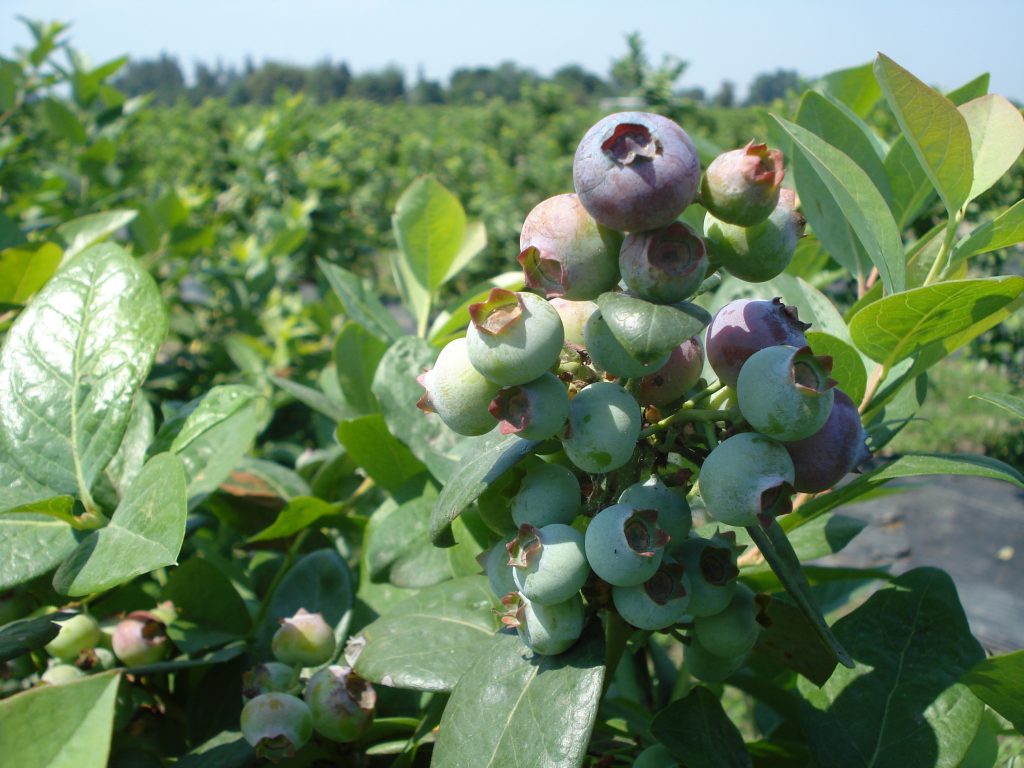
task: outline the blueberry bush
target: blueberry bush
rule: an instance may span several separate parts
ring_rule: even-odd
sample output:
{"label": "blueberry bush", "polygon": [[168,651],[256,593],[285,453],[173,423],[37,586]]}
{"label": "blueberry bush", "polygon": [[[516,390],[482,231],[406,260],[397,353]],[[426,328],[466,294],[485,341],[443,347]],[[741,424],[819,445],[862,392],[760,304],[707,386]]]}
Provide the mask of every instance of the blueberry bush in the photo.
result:
{"label": "blueberry bush", "polygon": [[[468,215],[459,198],[431,174],[408,179],[389,216],[395,247],[367,264],[345,256],[366,245],[340,206],[359,194],[297,102],[263,113],[255,127],[199,137],[225,166],[184,186],[148,186],[152,169],[133,161],[147,112],[108,84],[120,61],[93,67],[65,43],[61,25],[30,24],[33,46],[0,61],[0,756],[16,766],[514,766],[994,766],[1018,741],[1024,722],[1024,650],[990,657],[972,634],[952,580],[940,569],[833,568],[813,562],[846,547],[864,528],[843,506],[888,492],[893,479],[932,475],[984,476],[1024,487],[1020,471],[991,457],[942,453],[887,455],[886,448],[922,407],[932,366],[987,335],[1021,306],[1024,278],[979,270],[980,258],[1024,242],[1023,200],[980,211],[974,203],[1013,169],[1024,147],[1024,117],[981,78],[944,96],[887,57],[827,76],[785,114],[771,114],[748,145],[711,153],[674,120],[644,111],[593,116],[557,154],[555,188],[491,202],[518,211],[518,250]],[[979,381],[977,394],[1009,419],[1024,418],[1021,397],[987,394]],[[487,163],[458,171],[474,184]]]}

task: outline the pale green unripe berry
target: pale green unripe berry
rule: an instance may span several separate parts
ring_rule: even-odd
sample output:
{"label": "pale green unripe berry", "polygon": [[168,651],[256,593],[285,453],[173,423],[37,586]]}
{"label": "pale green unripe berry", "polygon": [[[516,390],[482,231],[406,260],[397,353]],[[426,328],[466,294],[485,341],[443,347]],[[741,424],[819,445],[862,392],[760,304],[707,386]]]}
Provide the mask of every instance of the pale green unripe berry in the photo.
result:
{"label": "pale green unripe berry", "polygon": [[688,613],[693,616],[713,615],[725,609],[731,601],[736,589],[739,570],[737,565],[738,555],[742,548],[735,545],[735,532],[729,531],[707,539],[697,536],[688,537],[673,553],[686,568],[689,579],[689,599]]}
{"label": "pale green unripe berry", "polygon": [[74,682],[85,677],[86,673],[74,665],[63,663],[59,663],[50,667],[41,675],[40,680],[44,684],[56,686]]}
{"label": "pale green unripe berry", "polygon": [[604,473],[612,471],[626,464],[634,452],[641,428],[641,415],[639,406],[634,398],[619,385],[608,382],[596,382],[585,387],[570,401],[569,422],[566,435],[562,439],[564,449],[571,462],[581,470],[591,473]]}
{"label": "pale green unripe berry", "polygon": [[525,523],[538,527],[542,527],[553,523],[570,524],[580,511],[581,505],[581,490],[579,482],[570,469],[560,465],[546,463],[529,470],[523,479],[511,505],[512,517],[517,526]]}
{"label": "pale green unripe berry", "polygon": [[290,692],[298,681],[298,675],[293,667],[276,661],[270,661],[257,665],[242,675],[242,695],[244,700],[248,700],[260,695],[273,692]]}
{"label": "pale green unripe berry", "polygon": [[281,663],[306,667],[318,666],[330,660],[335,650],[336,640],[332,629],[325,621],[321,613],[312,613],[300,608],[294,616],[280,620],[280,627],[273,636],[271,647],[274,655]]}
{"label": "pale green unripe berry", "polygon": [[352,742],[361,737],[373,720],[376,702],[376,693],[370,684],[352,672],[350,667],[333,665],[319,671],[310,678],[304,692],[304,698],[311,711],[314,729],[324,737],[337,742]]}
{"label": "pale green unripe berry", "polygon": [[242,735],[250,745],[254,747],[261,756],[274,759],[293,755],[298,750],[311,738],[313,730],[312,716],[308,706],[301,699],[286,693],[273,692],[260,695],[247,702],[242,711],[240,721]]}
{"label": "pale green unripe berry", "polygon": [[736,389],[739,408],[745,418],[755,430],[780,441],[796,441],[810,436],[819,431],[828,419],[833,406],[835,381],[830,378],[832,361],[830,357],[815,356],[809,347],[799,348],[787,345],[779,345],[764,348],[754,353],[741,367]]}
{"label": "pale green unripe berry", "polygon": [[708,455],[701,469],[699,480],[700,493],[706,507],[715,521],[734,526],[769,525],[776,516],[789,512],[792,508],[791,499],[795,471],[788,453],[781,444],[756,432],[736,434],[722,442]]}
{"label": "pale green unripe berry", "polygon": [[500,434],[515,434],[528,440],[544,440],[553,436],[563,428],[568,415],[569,400],[566,386],[552,372],[545,372],[539,378],[524,384],[501,388],[489,407],[489,412],[498,420]]}
{"label": "pale green unripe berry", "polygon": [[689,594],[689,578],[682,565],[664,560],[654,575],[642,584],[630,586],[614,586],[612,591],[613,603],[620,616],[630,624],[640,629],[655,631],[669,627],[678,622],[688,613]]}
{"label": "pale green unripe berry", "polygon": [[756,642],[760,631],[760,626],[757,621],[758,609],[753,592],[743,584],[739,584],[730,602],[724,610],[709,616],[694,617],[694,632],[701,645],[712,654],[725,658],[740,656],[751,650]]}
{"label": "pale green unripe berry", "polygon": [[743,227],[721,221],[709,213],[705,216],[704,233],[712,268],[721,266],[733,275],[748,282],[763,282],[771,279],[782,273],[790,263],[799,240],[803,236],[806,220],[795,208],[796,201],[793,191],[784,189],[780,191],[778,202],[774,210],[766,220],[748,227]]}
{"label": "pale green unripe berry", "polygon": [[485,434],[497,425],[497,420],[490,412],[489,407],[500,388],[480,374],[470,363],[466,338],[452,340],[443,348],[433,368],[417,378],[426,391],[417,405],[421,410],[436,413],[449,428],[459,434],[470,436]]}
{"label": "pale green unripe berry", "polygon": [[102,633],[99,625],[93,617],[84,613],[79,613],[69,618],[55,622],[60,626],[59,634],[45,646],[46,651],[51,655],[63,661],[71,662],[75,660],[81,651],[95,647],[100,642]]}
{"label": "pale green unripe berry", "polygon": [[751,141],[744,148],[723,153],[715,158],[705,171],[700,188],[701,201],[705,208],[720,220],[745,227],[749,227],[765,220],[777,206],[784,173],[782,153]]}
{"label": "pale green unripe berry", "polygon": [[570,301],[563,298],[551,298],[548,303],[555,308],[562,321],[564,332],[564,343],[571,344],[581,347],[585,347],[584,328],[591,315],[598,310],[598,305],[593,301]]}
{"label": "pale green unripe berry", "polygon": [[508,545],[514,539],[516,535],[509,535],[500,540],[478,557],[477,561],[481,564],[488,579],[489,586],[496,597],[501,598],[517,589],[513,576],[513,568],[509,563],[509,554]]}
{"label": "pale green unripe berry", "polygon": [[742,667],[748,657],[748,653],[744,653],[733,656],[720,656],[712,653],[703,646],[696,637],[691,636],[690,643],[685,646],[684,655],[684,660],[687,671],[694,677],[705,682],[723,682]]}
{"label": "pale green unripe berry", "polygon": [[612,585],[625,586],[642,584],[654,576],[661,562],[668,537],[657,525],[657,512],[648,509],[638,510],[629,504],[616,504],[602,509],[591,521],[585,534],[585,547],[588,562],[598,576]]}
{"label": "pale green unripe berry", "polygon": [[579,594],[575,594],[566,600],[555,604],[545,605],[529,600],[520,594],[510,596],[502,602],[511,610],[502,620],[507,626],[515,626],[520,637],[527,646],[536,653],[544,655],[553,655],[561,653],[571,647],[581,635],[585,622],[585,613],[582,600]]}
{"label": "pale green unripe berry", "polygon": [[466,334],[468,356],[474,368],[487,379],[501,386],[514,386],[535,380],[557,363],[564,340],[564,330],[558,312],[543,298],[527,292],[513,292],[497,288],[492,290],[487,300],[470,306],[471,322]]}
{"label": "pale green unripe berry", "polygon": [[692,513],[685,497],[674,492],[665,485],[657,475],[653,474],[646,480],[632,484],[622,491],[618,499],[618,504],[626,504],[638,509],[653,509],[658,513],[657,524],[669,537],[666,552],[671,552],[685,541],[692,527]]}
{"label": "pale green unripe berry", "polygon": [[552,524],[539,529],[529,525],[522,525],[517,536],[508,546],[514,581],[519,591],[529,600],[547,605],[563,602],[573,596],[585,583],[590,571],[584,551],[584,537],[580,532],[568,525]]}

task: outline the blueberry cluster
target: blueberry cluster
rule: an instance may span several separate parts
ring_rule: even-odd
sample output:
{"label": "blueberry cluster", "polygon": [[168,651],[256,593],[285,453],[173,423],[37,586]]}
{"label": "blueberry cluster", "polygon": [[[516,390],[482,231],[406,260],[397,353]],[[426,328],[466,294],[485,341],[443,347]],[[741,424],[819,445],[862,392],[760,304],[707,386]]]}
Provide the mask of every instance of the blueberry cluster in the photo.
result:
{"label": "blueberry cluster", "polygon": [[[370,684],[353,673],[349,666],[327,665],[335,655],[336,641],[333,631],[321,614],[299,609],[295,615],[280,620],[281,625],[272,638],[271,650],[276,660],[257,665],[243,675],[241,730],[244,737],[262,756],[272,759],[293,755],[316,733],[334,742],[351,742],[357,740],[372,723],[376,702],[376,693]],[[306,680],[302,674],[304,669],[320,667]]]}
{"label": "blueberry cluster", "polygon": [[[741,664],[759,635],[755,594],[738,582],[736,533],[694,534],[685,486],[699,471],[699,487],[710,522],[734,526],[766,525],[789,508],[793,492],[829,489],[863,458],[864,440],[856,408],[830,378],[832,360],[812,354],[795,311],[778,300],[733,302],[716,313],[704,337],[674,338],[669,345],[637,343],[650,328],[643,323],[659,312],[682,310],[716,269],[754,283],[775,277],[789,264],[804,225],[793,193],[780,187],[784,172],[781,153],[754,142],[714,159],[703,175],[694,145],[682,127],[660,115],[629,112],[607,116],[588,130],[575,154],[573,175],[576,192],[545,199],[528,214],[521,231],[519,256],[527,291],[493,290],[485,301],[472,305],[466,335],[445,345],[434,367],[418,378],[426,391],[418,404],[461,435],[481,435],[494,429],[538,442],[536,454],[498,496],[478,505],[483,516],[505,537],[480,557],[491,586],[506,606],[503,618],[537,654],[558,654],[576,642],[590,613],[606,608],[637,628],[654,631],[687,626],[692,671],[699,677],[721,680]],[[670,447],[655,434],[672,413],[701,408],[718,389],[734,407],[727,418],[708,417],[712,437],[695,446]],[[707,211],[702,234],[678,219],[686,207],[698,200]],[[690,453],[690,473],[663,471],[670,450]],[[605,314],[609,295],[632,301],[626,315]],[[703,380],[705,353],[719,383]],[[689,434],[677,429],[672,439],[685,445]]]}

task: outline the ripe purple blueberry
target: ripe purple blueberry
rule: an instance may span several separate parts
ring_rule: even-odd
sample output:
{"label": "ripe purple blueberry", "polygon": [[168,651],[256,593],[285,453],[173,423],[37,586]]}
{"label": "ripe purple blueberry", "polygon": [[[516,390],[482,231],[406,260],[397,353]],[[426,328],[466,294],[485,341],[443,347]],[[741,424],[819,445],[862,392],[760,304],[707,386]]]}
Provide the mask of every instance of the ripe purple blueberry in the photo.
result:
{"label": "ripe purple blueberry", "polygon": [[715,521],[732,526],[770,525],[775,517],[791,511],[794,475],[793,463],[782,444],[755,432],[735,434],[719,444],[706,458],[700,472],[699,483],[701,496],[707,509]]}
{"label": "ripe purple blueberry", "polygon": [[726,304],[714,316],[706,331],[705,351],[710,365],[723,384],[735,388],[742,365],[752,354],[766,347],[784,344],[799,347],[808,345],[804,332],[811,326],[799,320],[796,308],[782,303],[781,298],[769,300],[739,299]]}
{"label": "ripe purple blueberry", "polygon": [[619,255],[619,269],[626,286],[641,298],[658,303],[674,303],[690,297],[696,292],[704,279],[708,266],[708,261],[704,241],[684,222],[674,222],[664,227],[641,232],[633,232],[626,236]]}
{"label": "ripe purple blueberry", "polygon": [[513,386],[533,381],[553,367],[558,360],[564,339],[564,331],[558,312],[541,297],[527,292],[513,292],[495,287],[486,301],[470,305],[469,311],[472,319],[466,335],[469,360],[479,373],[489,380],[501,386]]}
{"label": "ripe purple blueberry", "polygon": [[625,112],[607,116],[590,128],[577,148],[573,165],[574,185],[580,201],[593,218],[605,226],[622,231],[642,231],[671,224],[696,197],[700,178],[700,162],[693,142],[682,128],[666,117],[644,112]]}
{"label": "ripe purple blueberry", "polygon": [[764,282],[782,273],[790,263],[799,240],[803,235],[807,219],[797,210],[795,194],[790,190],[781,190],[777,205],[766,220],[748,227],[731,224],[721,221],[709,213],[705,216],[704,233],[712,267],[723,267],[734,276],[749,282]]}
{"label": "ripe purple blueberry", "polygon": [[657,370],[642,377],[638,390],[638,398],[641,402],[659,407],[665,406],[679,400],[700,381],[704,362],[704,349],[699,337],[695,336],[685,341],[671,352],[666,363]]}
{"label": "ripe purple blueberry", "polygon": [[330,660],[335,650],[336,640],[332,629],[326,622],[320,612],[312,613],[300,608],[294,616],[281,619],[279,628],[273,636],[271,647],[274,655],[281,663],[306,667],[318,666]]}
{"label": "ripe purple blueberry", "polygon": [[315,673],[306,684],[303,697],[310,710],[314,731],[335,742],[351,742],[357,740],[372,723],[376,704],[376,693],[372,686],[345,666],[331,665]]}
{"label": "ripe purple blueberry", "polygon": [[834,392],[834,402],[830,413],[823,427],[812,435],[801,440],[782,443],[794,462],[795,472],[794,488],[800,492],[817,493],[833,487],[858,465],[871,456],[865,442],[866,437],[857,407],[845,393],[836,388]]}
{"label": "ripe purple blueberry", "polygon": [[815,356],[809,347],[798,348],[787,345],[779,345],[759,350],[746,361],[741,369],[736,388],[738,402],[741,413],[754,429],[774,439],[788,441],[800,440],[814,434],[824,426],[833,407],[835,381],[830,378],[832,359],[826,356]]}
{"label": "ripe purple blueberry", "polygon": [[560,297],[575,301],[592,299],[616,286],[619,280],[618,255],[623,235],[599,224],[589,215],[575,194],[561,194],[542,201],[528,215],[521,230],[519,262],[523,269],[527,286],[544,293],[547,298]]}
{"label": "ripe purple blueberry", "polygon": [[783,158],[782,153],[752,140],[743,148],[723,153],[716,157],[706,170],[701,183],[700,200],[704,207],[719,220],[744,227],[749,227],[766,219],[776,207],[784,174]]}

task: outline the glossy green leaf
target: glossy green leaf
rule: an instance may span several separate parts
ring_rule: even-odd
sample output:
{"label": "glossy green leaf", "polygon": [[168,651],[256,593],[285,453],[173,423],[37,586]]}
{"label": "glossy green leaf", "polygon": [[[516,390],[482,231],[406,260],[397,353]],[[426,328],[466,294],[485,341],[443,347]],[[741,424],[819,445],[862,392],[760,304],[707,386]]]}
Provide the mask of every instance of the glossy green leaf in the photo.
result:
{"label": "glossy green leaf", "polygon": [[62,248],[52,243],[47,242],[38,244],[7,248],[0,251],[0,304],[25,304],[54,274],[61,262],[63,255]]}
{"label": "glossy green leaf", "polygon": [[270,656],[270,641],[280,625],[278,620],[294,615],[301,607],[310,612],[320,612],[328,624],[334,628],[338,654],[342,649],[348,630],[354,597],[353,580],[349,568],[338,552],[330,549],[320,549],[306,555],[289,569],[271,597],[265,617],[257,629],[255,640],[256,650],[260,657],[266,658]]}
{"label": "glossy green leaf", "polygon": [[1024,398],[1012,395],[996,393],[984,393],[969,396],[973,399],[976,399],[993,404],[1009,412],[1018,418],[1024,419]]}
{"label": "glossy green leaf", "polygon": [[75,523],[74,512],[74,498],[68,495],[40,498],[39,494],[21,489],[0,488],[0,513],[36,514],[45,515]]}
{"label": "glossy green leaf", "polygon": [[432,475],[442,483],[449,478],[457,463],[457,447],[466,440],[448,428],[437,416],[425,413],[415,406],[425,390],[415,377],[432,367],[437,356],[437,349],[418,337],[406,336],[393,343],[379,363],[371,389],[379,402],[384,419],[391,433],[399,437],[414,455],[428,467]]}
{"label": "glossy green leaf", "polygon": [[953,103],[883,54],[879,54],[874,65],[875,73],[886,99],[915,155],[937,191],[951,217],[969,200],[973,180],[971,138],[966,122]]}
{"label": "glossy green leaf", "polygon": [[347,403],[361,415],[378,411],[378,405],[371,388],[375,371],[388,346],[385,341],[372,334],[359,324],[351,321],[345,323],[339,331],[334,347],[333,355],[339,384]]}
{"label": "glossy green leaf", "polygon": [[810,347],[815,355],[824,355],[832,358],[832,378],[836,380],[840,389],[848,395],[855,404],[859,404],[865,393],[867,380],[867,373],[860,355],[856,348],[846,342],[827,333],[809,331],[805,334]]}
{"label": "glossy green leaf", "polygon": [[270,375],[269,380],[275,385],[314,411],[323,415],[332,421],[338,421],[356,416],[355,410],[347,404],[332,397],[319,389],[311,387],[283,378]]}
{"label": "glossy green leaf", "polygon": [[384,418],[381,414],[373,414],[361,417],[342,421],[337,426],[337,437],[348,453],[378,485],[386,490],[393,490],[407,480],[425,469],[425,465],[415,457],[406,446],[390,433]]}
{"label": "glossy green leaf", "polygon": [[432,541],[438,546],[451,546],[455,543],[450,528],[452,521],[506,471],[527,456],[538,445],[537,441],[526,440],[513,435],[508,435],[482,448],[461,463],[445,485],[438,499],[431,517],[430,532]]}
{"label": "glossy green leaf", "polygon": [[974,255],[985,253],[1014,245],[1024,241],[1024,200],[1021,200],[995,218],[976,227],[966,236],[957,243],[954,253],[954,260],[961,260]]}
{"label": "glossy green leaf", "polygon": [[477,575],[442,582],[422,590],[392,607],[382,616],[364,628],[354,642],[362,646],[354,667],[356,672],[372,682],[416,690],[449,691],[453,689],[473,658],[488,642],[500,625],[496,612],[501,606],[493,595],[485,577]]}
{"label": "glossy green leaf", "polygon": [[116,452],[129,421],[134,393],[147,375],[166,330],[166,317],[155,281],[118,246],[100,245],[89,249],[65,265],[36,296],[9,331],[0,354],[0,464],[9,464],[22,479],[51,489],[57,494],[72,494],[87,499],[92,484]]}
{"label": "glossy green leaf", "polygon": [[208,740],[175,762],[176,768],[248,768],[258,759],[254,750],[238,731],[225,731]]}
{"label": "glossy green leaf", "polygon": [[107,526],[92,533],[82,540],[54,576],[54,587],[63,594],[80,596],[106,590],[161,567],[175,564],[184,538],[187,506],[185,471],[181,460],[172,453],[163,453],[150,459],[130,486]]}
{"label": "glossy green leaf", "polygon": [[402,330],[395,318],[381,303],[374,288],[363,282],[357,275],[336,265],[329,263],[319,258],[318,263],[332,289],[340,300],[349,318],[357,322],[379,337],[386,340],[395,340],[403,334]]}
{"label": "glossy green leaf", "polygon": [[710,322],[711,317],[705,310],[695,304],[683,303],[672,305],[656,304],[619,292],[607,292],[600,295],[597,300],[602,316],[615,338],[631,356],[640,361],[646,363],[660,359],[677,347],[685,340],[700,333]]}
{"label": "glossy green leaf", "polygon": [[56,568],[79,545],[75,530],[67,523],[49,516],[32,514],[0,515],[0,591],[8,590]]}
{"label": "glossy green leaf", "polygon": [[651,723],[651,734],[690,768],[750,768],[752,764],[740,733],[723,709],[719,699],[704,686],[696,686],[684,698],[676,700],[656,715]]}
{"label": "glossy green leaf", "polygon": [[17,657],[29,651],[38,649],[43,647],[59,634],[60,626],[55,622],[60,619],[69,618],[73,613],[57,613],[20,620],[0,626],[0,662],[4,662]]}
{"label": "glossy green leaf", "polygon": [[243,636],[251,627],[251,618],[244,602],[228,576],[211,561],[198,557],[192,557],[170,572],[166,583],[161,592],[160,600],[171,600],[180,620],[220,630],[232,636]]}
{"label": "glossy green leaf", "polygon": [[250,538],[250,542],[266,541],[288,537],[310,526],[321,518],[341,513],[344,504],[338,503],[330,503],[314,497],[298,497],[290,500],[279,513],[272,524]]}
{"label": "glossy green leaf", "polygon": [[386,580],[399,587],[412,588],[427,587],[452,577],[447,551],[434,546],[429,537],[430,516],[436,500],[436,494],[428,484],[428,492],[401,505],[389,499],[374,512],[365,534],[364,556],[370,576],[376,580]]}
{"label": "glossy green leaf", "polygon": [[881,90],[874,76],[872,64],[868,63],[860,66],[834,71],[824,76],[820,84],[825,94],[845,104],[855,113],[862,118],[867,117],[871,110],[882,96]]}
{"label": "glossy green leaf", "polygon": [[1015,728],[1024,735],[1024,698],[1021,693],[1024,688],[1024,649],[1010,653],[981,660],[963,674],[960,681],[968,686],[976,696],[1013,724]]}
{"label": "glossy green leaf", "polygon": [[129,225],[138,213],[133,210],[114,210],[90,214],[64,222],[57,227],[56,232],[65,245],[64,261],[67,261],[87,248],[104,240],[110,235]]}
{"label": "glossy green leaf", "polygon": [[[772,116],[793,141],[795,155],[793,162],[797,188],[802,198],[802,209],[815,232],[838,261],[843,253],[851,254],[848,238],[830,229],[830,220],[824,217],[834,215],[837,209],[849,224],[850,231],[876,267],[887,291],[891,293],[903,290],[905,283],[905,265],[900,234],[887,203],[866,172],[849,157],[807,129],[778,117]],[[809,196],[804,186],[809,183],[814,184],[813,194]]]}
{"label": "glossy green leaf", "polygon": [[575,768],[583,763],[597,714],[604,674],[602,637],[594,625],[575,646],[559,656],[537,656],[528,651],[515,633],[501,632],[482,645],[456,686],[443,714],[431,764],[437,768],[495,768],[512,765]]}
{"label": "glossy green leaf", "polygon": [[136,395],[125,434],[117,451],[104,470],[104,475],[121,497],[141,470],[145,462],[147,451],[155,436],[155,420],[152,407],[140,391]]}
{"label": "glossy green leaf", "polygon": [[1024,119],[1019,110],[1004,97],[994,94],[989,94],[963,104],[958,109],[965,119],[970,136],[973,161],[973,179],[968,199],[975,199],[998,181],[1013,165],[1024,149]]}
{"label": "glossy green leaf", "polygon": [[760,611],[759,620],[763,624],[753,651],[768,659],[775,667],[792,669],[820,687],[827,681],[837,666],[836,656],[832,649],[815,631],[810,620],[803,611],[784,596],[774,595]]}
{"label": "glossy green leaf", "polygon": [[927,174],[918,159],[913,148],[902,133],[891,145],[884,162],[892,193],[892,209],[898,228],[902,231],[914,221],[935,194],[935,190]]}
{"label": "glossy green leaf", "polygon": [[941,283],[910,290],[900,294],[886,297],[864,307],[850,321],[850,332],[858,348],[872,359],[890,368],[895,364],[933,342],[941,342],[948,352],[957,347],[951,345],[961,334],[975,328],[987,329],[986,321],[995,316],[1024,291],[1024,277],[1006,276]]}
{"label": "glossy green leaf", "polygon": [[836,622],[835,632],[856,661],[855,669],[838,668],[822,689],[799,679],[798,685],[807,702],[800,715],[817,763],[842,768],[959,765],[971,746],[985,707],[958,679],[985,655],[972,635],[951,578],[939,569],[921,568],[902,575],[852,613]]}
{"label": "glossy green leaf", "polygon": [[990,73],[983,73],[965,84],[946,93],[946,97],[953,103],[959,106],[971,100],[985,95],[988,91],[990,83]]}
{"label": "glossy green leaf", "polygon": [[120,675],[114,671],[88,677],[82,680],[58,686],[41,686],[0,701],[0,753],[5,763],[20,768],[106,768],[110,749]]}
{"label": "glossy green leaf", "polygon": [[70,109],[67,103],[55,97],[47,97],[40,101],[41,111],[50,128],[58,137],[76,145],[82,145],[86,143],[87,139],[86,129],[79,117]]}

